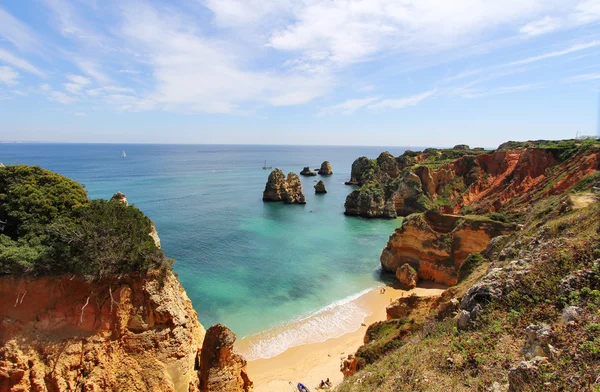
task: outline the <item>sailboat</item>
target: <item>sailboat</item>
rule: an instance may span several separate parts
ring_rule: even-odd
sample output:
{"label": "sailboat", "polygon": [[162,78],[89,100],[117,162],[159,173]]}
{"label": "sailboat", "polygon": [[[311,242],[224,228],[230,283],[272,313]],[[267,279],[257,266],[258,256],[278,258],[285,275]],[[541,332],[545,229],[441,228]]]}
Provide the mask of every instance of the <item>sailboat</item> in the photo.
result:
{"label": "sailboat", "polygon": [[126,158],[126,154],[125,151],[122,151],[121,153],[121,157],[124,158]]}
{"label": "sailboat", "polygon": [[273,167],[271,166],[267,166],[267,161],[265,160],[263,168],[263,170],[271,169]]}

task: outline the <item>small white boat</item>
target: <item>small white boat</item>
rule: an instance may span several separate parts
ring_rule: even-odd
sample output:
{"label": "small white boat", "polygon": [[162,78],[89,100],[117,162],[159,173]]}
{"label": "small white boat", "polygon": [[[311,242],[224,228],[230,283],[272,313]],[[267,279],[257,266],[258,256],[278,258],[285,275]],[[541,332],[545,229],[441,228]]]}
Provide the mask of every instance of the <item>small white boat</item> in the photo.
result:
{"label": "small white boat", "polygon": [[267,164],[266,160],[265,160],[263,168],[263,170],[272,169],[272,166],[267,166]]}
{"label": "small white boat", "polygon": [[121,156],[122,158],[126,158],[126,152],[124,151],[122,151]]}

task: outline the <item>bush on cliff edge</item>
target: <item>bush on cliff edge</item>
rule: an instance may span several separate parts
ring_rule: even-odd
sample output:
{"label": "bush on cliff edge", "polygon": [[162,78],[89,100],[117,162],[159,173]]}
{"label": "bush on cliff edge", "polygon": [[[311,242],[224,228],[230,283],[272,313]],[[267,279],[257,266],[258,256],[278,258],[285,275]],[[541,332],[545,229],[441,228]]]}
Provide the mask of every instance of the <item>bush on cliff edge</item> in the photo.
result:
{"label": "bush on cliff edge", "polygon": [[41,275],[71,273],[97,278],[112,275],[136,272],[144,272],[167,264],[164,253],[157,248],[149,234],[151,230],[151,221],[137,208],[103,200],[89,200],[83,187],[75,181],[41,168],[22,165],[0,167],[0,274],[32,274]]}

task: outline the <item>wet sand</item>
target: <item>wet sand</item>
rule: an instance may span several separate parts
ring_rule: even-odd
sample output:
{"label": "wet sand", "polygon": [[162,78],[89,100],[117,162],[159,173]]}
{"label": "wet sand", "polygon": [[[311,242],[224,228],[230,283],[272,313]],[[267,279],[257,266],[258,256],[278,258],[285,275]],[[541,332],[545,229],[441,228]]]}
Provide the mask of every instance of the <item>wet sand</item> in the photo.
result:
{"label": "wet sand", "polygon": [[[414,293],[420,296],[428,296],[440,294],[444,291],[444,287],[437,285],[428,285],[407,291],[387,286],[384,294],[380,294],[380,288],[376,288],[370,291],[354,300],[357,307],[369,314],[364,320],[365,326],[360,326],[357,330],[348,332],[337,338],[331,338],[321,342],[302,345],[290,348],[275,357],[249,361],[247,369],[250,379],[254,382],[255,392],[266,392],[297,391],[296,384],[300,381],[312,390],[316,389],[321,380],[328,378],[335,386],[344,379],[340,369],[341,360],[346,358],[348,354],[353,353],[363,344],[363,339],[368,325],[386,319],[386,306],[394,299]],[[236,344],[239,350],[243,352],[257,339],[261,338],[260,334],[251,337],[242,339]]]}

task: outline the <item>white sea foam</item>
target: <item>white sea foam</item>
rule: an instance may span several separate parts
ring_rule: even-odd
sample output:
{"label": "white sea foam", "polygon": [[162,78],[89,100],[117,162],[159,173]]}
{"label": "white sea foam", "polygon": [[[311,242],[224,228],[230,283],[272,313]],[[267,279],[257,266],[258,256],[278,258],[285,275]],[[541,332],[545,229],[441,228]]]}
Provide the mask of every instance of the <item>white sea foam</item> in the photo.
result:
{"label": "white sea foam", "polygon": [[306,344],[321,342],[331,338],[335,338],[357,330],[365,318],[371,314],[364,304],[361,304],[360,298],[372,289],[367,289],[356,294],[335,302],[313,313],[285,324],[246,338],[249,342],[248,347],[244,349],[242,353],[248,360],[265,359],[276,356],[293,347]]}

